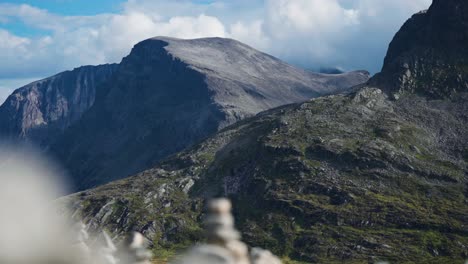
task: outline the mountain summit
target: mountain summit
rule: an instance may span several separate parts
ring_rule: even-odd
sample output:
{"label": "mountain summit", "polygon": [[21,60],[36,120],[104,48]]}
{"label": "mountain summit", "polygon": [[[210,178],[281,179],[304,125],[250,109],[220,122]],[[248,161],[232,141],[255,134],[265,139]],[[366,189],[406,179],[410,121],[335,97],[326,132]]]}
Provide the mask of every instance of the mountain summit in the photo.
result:
{"label": "mountain summit", "polygon": [[80,67],[28,85],[16,90],[0,108],[0,135],[4,138],[31,142],[41,146],[59,159],[71,173],[73,181],[79,189],[91,187],[141,171],[155,162],[187,147],[215,132],[237,121],[274,107],[303,101],[322,95],[339,92],[368,80],[369,73],[361,71],[331,75],[315,73],[295,67],[232,39],[210,38],[185,40],[158,36],[138,43],[120,64]]}
{"label": "mountain summit", "polygon": [[263,111],[282,105],[304,101],[317,96],[339,92],[350,87],[368,81],[368,72],[360,71],[334,75],[318,74],[297,68],[239,42],[231,39],[213,38],[186,40],[162,37],[158,37],[143,41],[134,46],[130,54],[124,58],[110,78],[100,85],[93,105],[71,126],[55,139],[50,150],[70,171],[77,188],[82,189],[96,186],[109,181],[122,178],[147,168],[156,162],[193,144],[198,141],[235,122]]}
{"label": "mountain summit", "polygon": [[[220,123],[220,128],[230,124],[235,120],[278,106],[307,100],[313,97],[342,91],[364,81],[368,78],[369,72],[359,71],[334,75],[320,74],[297,68],[267,54],[258,51],[236,40],[221,38],[205,38],[188,40],[164,37],[155,37],[137,44],[127,60],[137,59],[148,64],[159,63],[164,63],[165,56],[172,60],[172,66],[178,63],[198,73],[203,75],[203,80],[212,98],[226,117],[225,122]],[[138,57],[143,53],[149,57]]]}

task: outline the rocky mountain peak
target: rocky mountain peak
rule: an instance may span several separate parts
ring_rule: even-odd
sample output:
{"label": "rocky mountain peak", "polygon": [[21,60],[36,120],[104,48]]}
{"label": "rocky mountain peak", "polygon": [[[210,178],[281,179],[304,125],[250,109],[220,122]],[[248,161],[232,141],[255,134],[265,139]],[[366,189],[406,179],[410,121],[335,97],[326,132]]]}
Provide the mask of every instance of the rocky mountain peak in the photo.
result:
{"label": "rocky mountain peak", "polygon": [[405,93],[417,93],[432,98],[444,98],[451,97],[462,91],[468,91],[468,70],[466,66],[468,59],[468,2],[463,0],[435,0],[430,8],[414,15],[406,22],[391,42],[385,59],[382,71],[371,82],[383,88],[396,97]]}
{"label": "rocky mountain peak", "polygon": [[157,37],[142,41],[136,45],[128,56],[123,59],[113,77],[101,86],[93,106],[83,116],[78,124],[65,131],[49,149],[69,171],[78,190],[92,187],[142,171],[157,162],[240,120],[253,116],[260,112],[288,104],[302,102],[318,96],[339,92],[368,81],[368,73],[361,71],[344,73],[335,75],[315,73],[296,67],[232,39],[214,38],[190,39],[180,39],[164,37]]}

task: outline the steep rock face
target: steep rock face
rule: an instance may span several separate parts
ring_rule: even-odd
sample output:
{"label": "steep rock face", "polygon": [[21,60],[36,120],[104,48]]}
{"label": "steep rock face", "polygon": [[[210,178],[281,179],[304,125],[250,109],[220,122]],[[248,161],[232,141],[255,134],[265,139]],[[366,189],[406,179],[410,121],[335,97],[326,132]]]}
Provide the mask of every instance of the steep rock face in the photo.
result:
{"label": "steep rock face", "polygon": [[[154,241],[155,252],[174,250],[200,238],[200,221],[203,217],[203,202],[207,197],[228,196],[233,199],[237,224],[245,240],[251,244],[273,249],[275,253],[305,263],[354,263],[386,261],[393,263],[461,263],[468,258],[468,143],[468,91],[454,86],[457,97],[446,98],[445,86],[439,86],[440,82],[425,86],[429,94],[410,89],[402,91],[397,101],[391,93],[401,88],[397,74],[393,83],[382,83],[383,79],[376,79],[350,93],[317,98],[307,102],[273,109],[230,126],[192,148],[180,153],[150,169],[130,178],[66,197],[59,201],[70,206],[74,215],[81,215],[92,229],[104,227],[118,235],[130,230],[138,230]],[[454,1],[435,1],[431,9],[436,14],[449,7],[442,4],[464,4],[464,0]],[[420,67],[429,70],[434,66],[429,58],[430,64]],[[461,67],[455,68],[455,76],[462,73]],[[449,85],[454,82],[450,74],[446,79]],[[438,34],[428,30],[425,34]]]}
{"label": "steep rock face", "polygon": [[335,75],[317,74],[296,68],[234,40],[217,38],[186,40],[167,38],[152,38],[136,45],[129,56],[124,58],[114,78],[107,83],[98,96],[95,104],[83,117],[77,125],[69,129],[52,148],[52,153],[59,157],[70,170],[76,185],[80,189],[91,187],[130,175],[149,167],[159,160],[179,151],[224,127],[237,121],[273,107],[302,101],[324,94],[337,92],[366,81],[368,77],[368,72],[354,72]]}
{"label": "steep rock face", "polygon": [[102,83],[108,80],[116,70],[117,65],[102,65],[100,66],[86,66],[75,69],[72,71],[67,71],[45,79],[37,81],[18,89],[11,95],[7,99],[4,104],[0,107],[0,135],[4,138],[31,141],[43,146],[47,146],[59,134],[76,121],[93,105],[97,86]]}
{"label": "steep rock face", "polygon": [[381,74],[374,78],[374,83],[385,87],[391,93],[397,95],[405,92],[422,94],[434,98],[445,98],[450,97],[459,92],[468,90],[468,70],[466,66],[468,62],[468,2],[456,0],[438,0],[426,11],[420,12],[407,21],[396,35],[390,45]]}

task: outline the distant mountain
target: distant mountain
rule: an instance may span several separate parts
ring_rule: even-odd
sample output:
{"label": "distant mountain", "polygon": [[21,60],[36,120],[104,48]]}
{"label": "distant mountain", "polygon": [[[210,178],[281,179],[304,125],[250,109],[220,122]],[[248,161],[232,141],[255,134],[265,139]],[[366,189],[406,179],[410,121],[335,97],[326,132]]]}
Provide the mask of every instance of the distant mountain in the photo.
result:
{"label": "distant mountain", "polygon": [[320,73],[331,74],[340,74],[344,73],[344,71],[338,68],[323,67],[322,68],[321,67],[319,71]]}
{"label": "distant mountain", "polygon": [[31,141],[44,147],[49,145],[59,135],[67,128],[80,118],[93,104],[95,99],[96,90],[99,84],[105,82],[110,78],[117,68],[117,64],[108,64],[110,65],[90,66],[86,66],[77,68],[72,71],[63,72],[51,77],[38,81],[32,83],[14,91],[0,107],[0,136],[13,140]]}
{"label": "distant mountain", "polygon": [[304,101],[321,95],[339,92],[368,80],[369,73],[361,71],[333,75],[319,74],[294,67],[273,57],[232,39],[213,38],[188,40],[159,37],[146,40],[136,45],[128,56],[123,59],[113,76],[100,89],[94,105],[80,120],[57,139],[51,150],[63,163],[69,169],[78,188],[82,189],[91,187],[130,175],[149,167],[160,160],[187,147],[221,129],[242,119],[281,105]]}
{"label": "distant mountain", "polygon": [[70,205],[75,215],[81,215],[91,228],[106,228],[118,236],[129,230],[139,230],[154,242],[155,252],[175,250],[199,239],[204,199],[215,196],[229,196],[234,202],[235,214],[244,239],[251,244],[271,249],[277,254],[304,263],[375,263],[383,260],[392,263],[463,263],[468,257],[468,88],[465,82],[467,65],[465,47],[460,46],[468,29],[468,0],[435,0],[429,11],[418,14],[406,23],[392,42],[381,74],[350,92],[320,98],[267,111],[229,126],[190,149],[179,153],[136,176],[63,198],[60,202]]}

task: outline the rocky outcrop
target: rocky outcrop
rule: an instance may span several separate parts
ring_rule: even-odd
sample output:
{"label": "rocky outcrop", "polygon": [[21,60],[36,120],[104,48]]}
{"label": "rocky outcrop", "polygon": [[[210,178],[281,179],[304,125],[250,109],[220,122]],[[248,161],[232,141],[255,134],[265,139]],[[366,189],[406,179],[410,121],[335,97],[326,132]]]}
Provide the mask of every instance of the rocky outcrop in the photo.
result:
{"label": "rocky outcrop", "polygon": [[45,79],[37,81],[16,90],[13,94],[9,96],[4,104],[0,108],[0,135],[5,138],[15,140],[26,140],[43,146],[47,146],[59,135],[67,128],[75,122],[93,105],[97,87],[102,83],[108,80],[117,69],[117,65],[86,66],[77,68],[72,71],[67,71]]}
{"label": "rocky outcrop", "polygon": [[398,96],[403,93],[416,93],[435,98],[445,98],[452,97],[459,92],[466,92],[468,88],[468,44],[468,2],[456,0],[436,0],[428,10],[420,12],[407,21],[393,39],[389,47],[382,71],[371,83],[384,87],[391,94]]}
{"label": "rocky outcrop", "polygon": [[[316,98],[307,102],[273,109],[224,129],[195,146],[180,153],[135,176],[63,198],[61,202],[69,205],[88,222],[112,230],[117,234],[133,229],[141,231],[147,238],[153,238],[155,251],[166,250],[200,239],[200,221],[203,217],[201,206],[208,197],[229,196],[235,202],[237,225],[247,243],[272,249],[275,254],[306,263],[376,262],[383,261],[394,263],[460,263],[468,259],[468,188],[468,93],[463,86],[454,86],[451,94],[446,94],[446,86],[439,86],[441,80],[455,84],[454,76],[463,75],[465,64],[453,68],[453,74],[436,78],[422,90],[401,86],[400,75],[392,76],[388,67],[379,77],[349,93]],[[456,17],[458,11],[451,6],[464,6],[466,0],[434,1],[431,11],[434,17],[448,9],[447,17]],[[435,64],[430,56],[418,67],[430,73]],[[456,39],[447,39],[447,46],[456,45]],[[419,76],[411,74],[408,80],[417,82]],[[416,51],[415,56],[423,56]]]}
{"label": "rocky outcrop", "polygon": [[158,37],[144,41],[135,46],[129,56],[124,58],[113,78],[105,84],[97,98],[94,106],[81,118],[80,122],[68,130],[52,147],[51,153],[57,156],[70,171],[78,189],[85,189],[133,174],[151,166],[156,162],[183,149],[233,123],[262,111],[285,104],[303,101],[323,94],[334,93],[366,81],[368,77],[368,72],[354,72],[335,75],[317,74],[294,67],[235,40],[216,38],[185,40]]}

